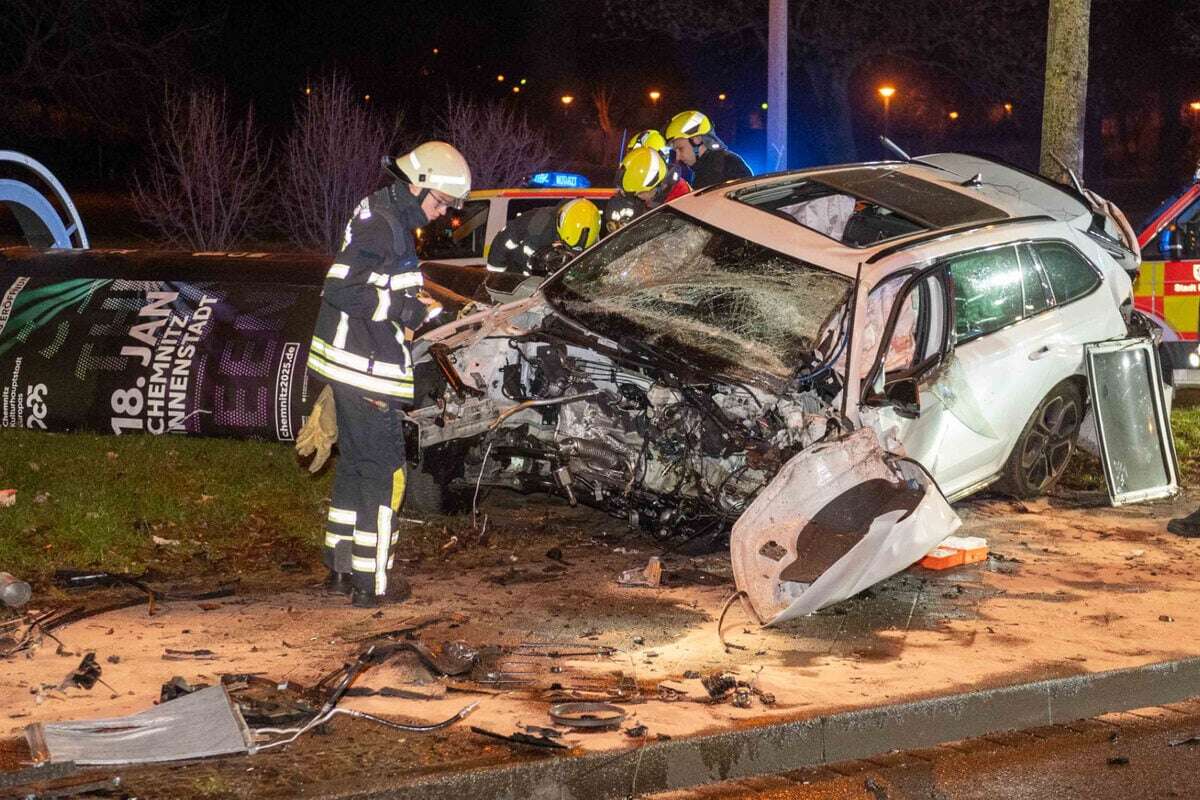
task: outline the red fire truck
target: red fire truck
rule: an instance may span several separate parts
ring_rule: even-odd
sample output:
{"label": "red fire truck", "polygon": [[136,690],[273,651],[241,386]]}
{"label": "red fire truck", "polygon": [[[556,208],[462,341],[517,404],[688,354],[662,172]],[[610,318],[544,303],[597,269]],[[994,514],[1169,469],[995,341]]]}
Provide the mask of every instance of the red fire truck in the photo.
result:
{"label": "red fire truck", "polygon": [[1164,329],[1164,345],[1160,350],[1176,372],[1177,381],[1189,384],[1200,384],[1200,169],[1191,183],[1179,193],[1161,205],[1137,237],[1143,260],[1134,288],[1135,307],[1153,318]]}

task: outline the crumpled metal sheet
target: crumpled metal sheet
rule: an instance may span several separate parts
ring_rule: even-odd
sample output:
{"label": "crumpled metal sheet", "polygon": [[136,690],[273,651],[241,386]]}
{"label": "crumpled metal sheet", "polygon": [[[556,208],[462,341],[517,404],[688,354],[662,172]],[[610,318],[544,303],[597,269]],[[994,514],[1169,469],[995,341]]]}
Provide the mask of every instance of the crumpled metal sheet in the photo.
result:
{"label": "crumpled metal sheet", "polygon": [[123,717],[56,723],[37,723],[26,728],[26,737],[36,759],[53,763],[72,762],[81,765],[111,765],[165,762],[249,752],[252,735],[223,686],[217,685],[194,692],[138,713]]}
{"label": "crumpled metal sheet", "polygon": [[926,471],[902,459],[889,463],[873,429],[861,428],[841,440],[813,447],[790,460],[738,520],[731,535],[731,555],[735,579],[760,622],[769,626],[804,615],[851,596],[912,565],[962,524]]}

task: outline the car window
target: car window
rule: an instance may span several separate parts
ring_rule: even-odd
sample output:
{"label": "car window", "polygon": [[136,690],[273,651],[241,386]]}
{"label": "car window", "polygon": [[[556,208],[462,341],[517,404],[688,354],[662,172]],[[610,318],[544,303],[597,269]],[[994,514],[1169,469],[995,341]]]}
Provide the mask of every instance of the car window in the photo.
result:
{"label": "car window", "polygon": [[489,208],[489,200],[476,200],[465,203],[463,209],[451,209],[443,216],[420,229],[416,238],[418,255],[421,260],[473,258],[483,259]]}
{"label": "car window", "polygon": [[566,198],[560,197],[551,197],[523,198],[517,198],[509,199],[507,203],[507,221],[510,222],[518,216],[528,211],[538,208],[550,206],[556,206]]}
{"label": "car window", "polygon": [[1055,305],[1066,304],[1091,292],[1100,282],[1100,278],[1096,271],[1075,249],[1064,243],[1054,242],[1039,242],[1032,245],[1043,267],[1053,293]]}
{"label": "car window", "polygon": [[1049,283],[1041,267],[1028,249],[1023,246],[1018,251],[1021,266],[1024,316],[1029,317],[1041,312],[1049,307],[1053,299]]}
{"label": "car window", "polygon": [[1016,247],[1010,246],[976,252],[950,259],[948,266],[954,288],[955,325],[954,336],[958,343],[997,330],[1022,319],[1025,315],[1023,293],[1024,281]]}

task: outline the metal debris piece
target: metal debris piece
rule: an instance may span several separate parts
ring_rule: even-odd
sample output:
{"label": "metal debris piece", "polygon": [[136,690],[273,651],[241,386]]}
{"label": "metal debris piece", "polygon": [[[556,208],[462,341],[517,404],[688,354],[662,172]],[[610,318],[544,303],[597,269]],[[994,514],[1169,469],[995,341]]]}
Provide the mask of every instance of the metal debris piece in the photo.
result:
{"label": "metal debris piece", "polygon": [[662,565],[659,557],[653,555],[648,561],[644,568],[635,568],[622,572],[617,580],[619,585],[630,587],[655,588],[661,585],[662,579]]}
{"label": "metal debris piece", "polygon": [[555,739],[560,739],[563,733],[555,729],[536,725],[530,725],[521,723],[517,723],[517,727],[530,734]]}
{"label": "metal debris piece", "polygon": [[729,673],[714,673],[701,679],[701,682],[705,689],[713,700],[719,700],[724,698],[737,687],[738,682],[735,676]]}
{"label": "metal debris piece", "polygon": [[574,728],[591,729],[601,729],[619,726],[626,716],[625,711],[618,707],[607,703],[593,702],[575,702],[555,705],[549,709],[549,716],[555,724]]}
{"label": "metal debris piece", "polygon": [[63,679],[57,688],[64,689],[72,685],[85,690],[91,690],[97,682],[107,686],[101,679],[102,669],[96,660],[94,652],[87,652],[77,667]]}
{"label": "metal debris piece", "polygon": [[534,736],[523,733],[515,733],[506,735],[491,731],[472,725],[469,729],[474,733],[490,738],[514,744],[543,748],[565,750],[569,749],[566,745],[545,736]]}
{"label": "metal debris piece", "polygon": [[1121,755],[1123,756],[1117,756],[1109,757],[1106,763],[1111,766],[1124,766],[1129,765],[1130,761],[1129,757]]}
{"label": "metal debris piece", "polygon": [[1196,734],[1194,735],[1169,741],[1168,745],[1172,747],[1183,745],[1193,745],[1200,744],[1200,734]]}
{"label": "metal debris piece", "polygon": [[731,703],[734,707],[746,709],[751,707],[753,694],[750,690],[739,686],[734,692]]}
{"label": "metal debris piece", "polygon": [[217,658],[217,654],[213,651],[207,649],[181,650],[166,648],[162,657],[163,660],[173,661],[190,660],[213,660]]}
{"label": "metal debris piece", "polygon": [[115,718],[57,723],[37,723],[26,728],[26,736],[35,759],[55,763],[69,761],[82,765],[107,765],[163,762],[245,752],[249,749],[248,730],[223,686],[213,686],[131,715]]}
{"label": "metal debris piece", "polygon": [[647,726],[640,723],[624,730],[625,735],[631,738],[644,738],[648,732]]}
{"label": "metal debris piece", "polygon": [[160,688],[160,703],[165,703],[194,692],[203,688],[207,688],[207,684],[202,684],[195,686],[191,685],[186,679],[181,676],[173,676],[170,680],[162,684]]}

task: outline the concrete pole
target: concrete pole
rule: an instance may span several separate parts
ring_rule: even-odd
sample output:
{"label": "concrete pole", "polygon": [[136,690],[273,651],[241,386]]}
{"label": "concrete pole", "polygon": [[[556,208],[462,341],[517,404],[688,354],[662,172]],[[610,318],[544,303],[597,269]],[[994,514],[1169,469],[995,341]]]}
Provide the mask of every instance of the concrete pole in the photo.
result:
{"label": "concrete pole", "polygon": [[769,0],[768,66],[767,157],[767,168],[771,171],[785,170],[788,166],[787,157],[787,73],[788,15],[787,0]]}

